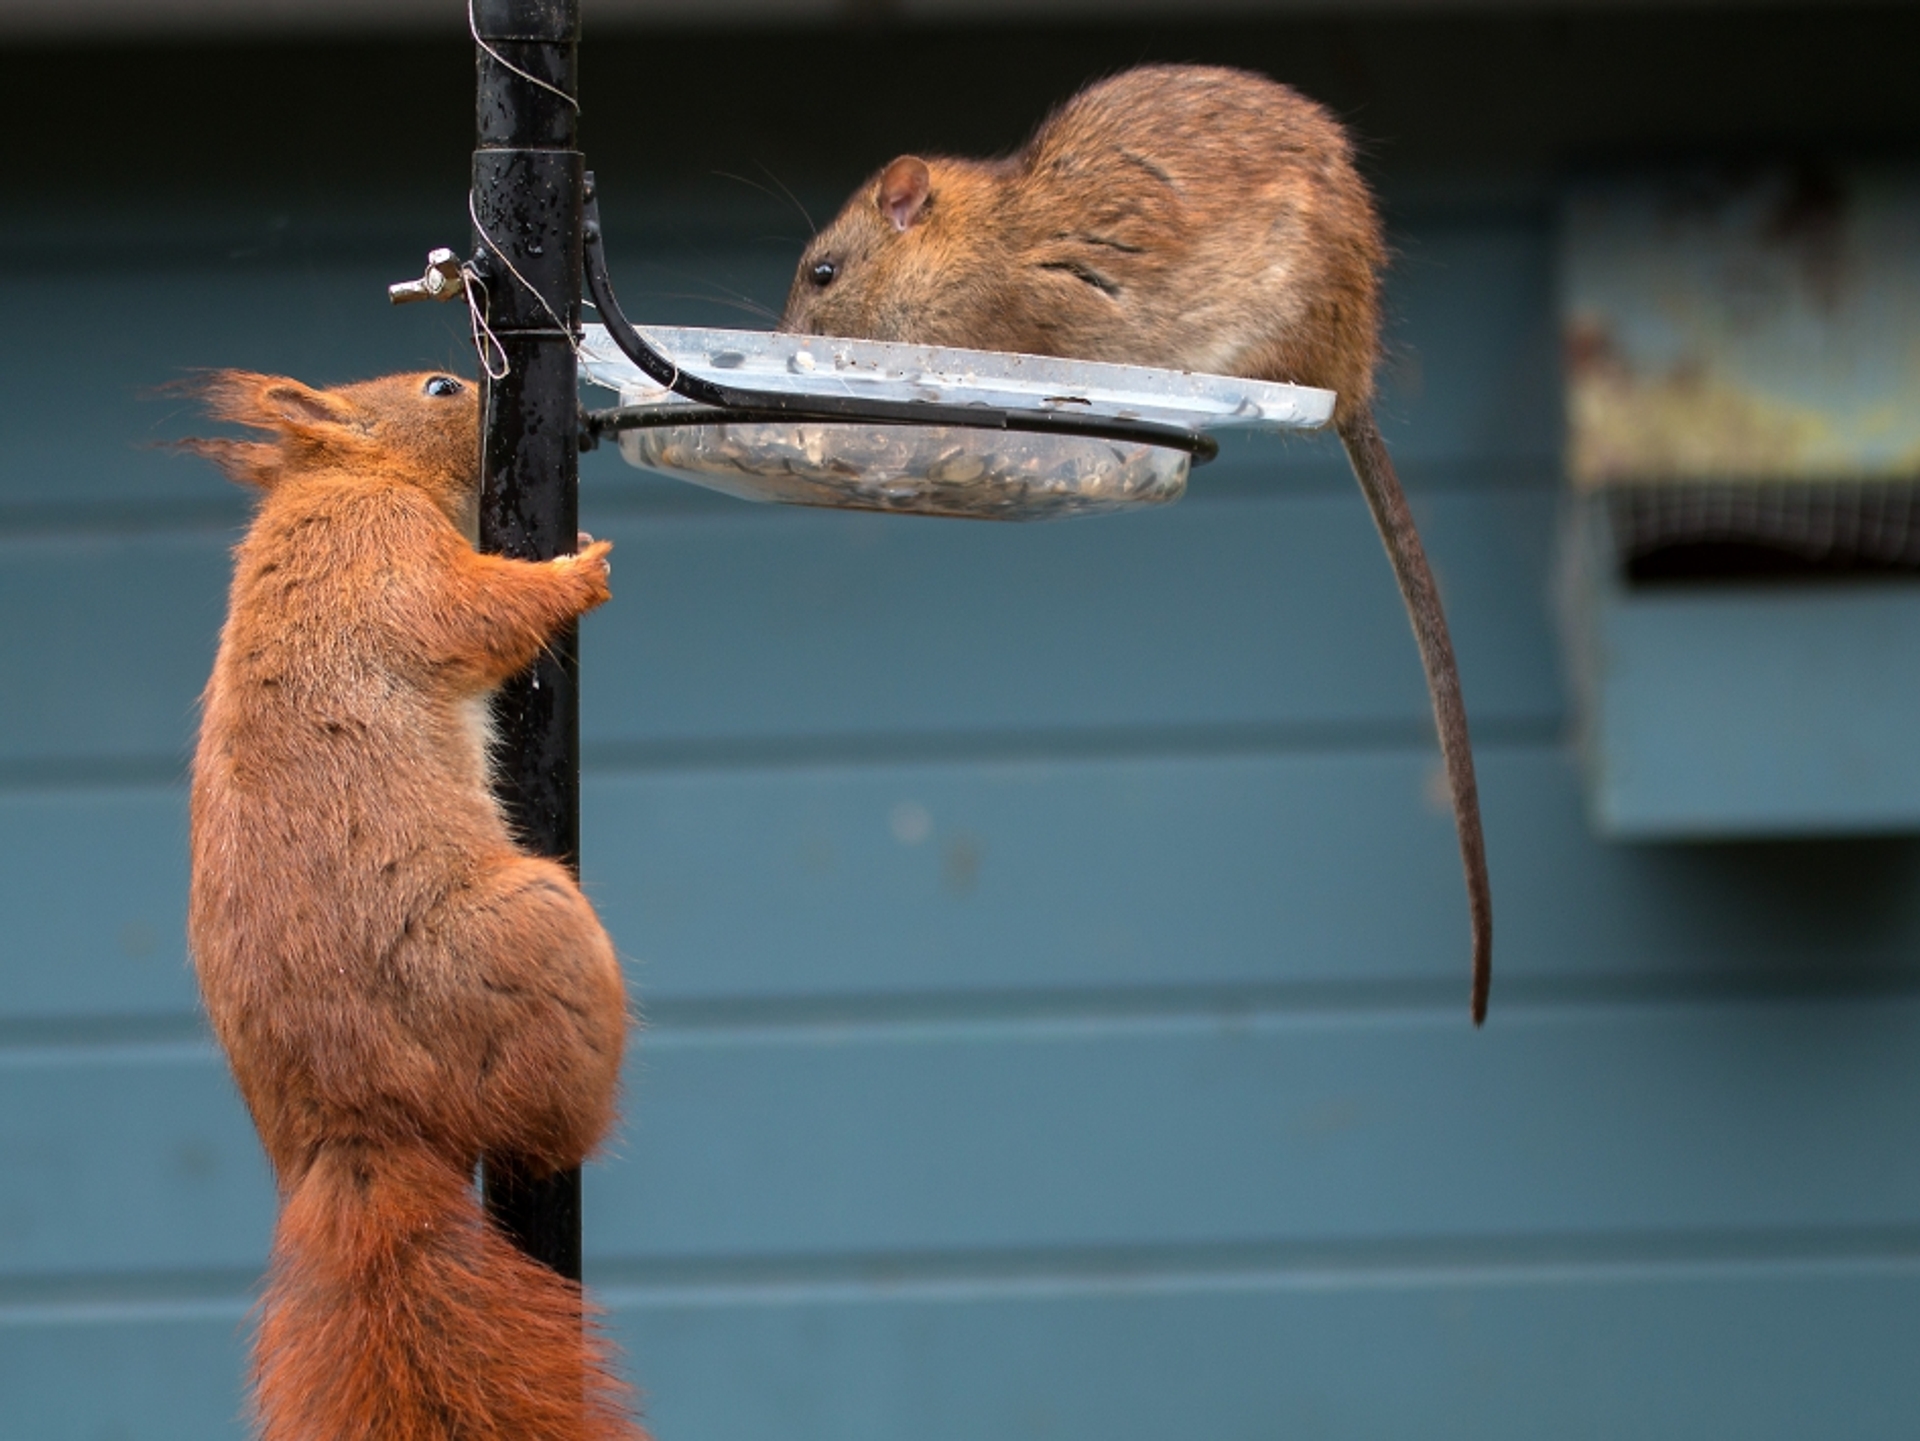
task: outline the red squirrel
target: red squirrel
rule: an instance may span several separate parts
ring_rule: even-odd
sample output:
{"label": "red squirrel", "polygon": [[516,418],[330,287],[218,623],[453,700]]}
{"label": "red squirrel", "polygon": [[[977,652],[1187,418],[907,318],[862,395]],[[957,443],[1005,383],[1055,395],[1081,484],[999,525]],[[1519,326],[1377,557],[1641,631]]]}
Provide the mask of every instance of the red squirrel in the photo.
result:
{"label": "red squirrel", "polygon": [[1379,221],[1343,128],[1325,109],[1278,82],[1242,70],[1193,66],[1144,66],[1091,85],[1054,112],[1016,155],[989,161],[901,155],[865,183],[803,252],[779,327],[783,331],[1028,353],[1217,373],[1328,388],[1338,393],[1333,419],[1383,539],[1411,619],[1432,696],[1466,874],[1472,938],[1472,1018],[1484,1020],[1491,973],[1491,900],[1468,727],[1441,601],[1372,409],[1379,350],[1379,273],[1387,257]]}
{"label": "red squirrel", "polygon": [[523,1256],[483,1216],[473,1177],[482,1154],[507,1156],[534,1175],[579,1164],[610,1129],[628,1016],[615,950],[568,870],[518,848],[489,787],[488,695],[574,618],[609,599],[606,541],[541,564],[476,553],[479,406],[473,385],[444,374],[407,374],[326,390],[256,373],[219,372],[200,386],[213,416],[264,432],[266,439],[188,442],[262,495],[236,558],[229,608],[204,706],[192,781],[190,943],[206,1008],[273,1167],[282,1202],[254,1345],[254,1410],[263,1441],[641,1441],[599,1335],[583,1324],[580,1288]]}

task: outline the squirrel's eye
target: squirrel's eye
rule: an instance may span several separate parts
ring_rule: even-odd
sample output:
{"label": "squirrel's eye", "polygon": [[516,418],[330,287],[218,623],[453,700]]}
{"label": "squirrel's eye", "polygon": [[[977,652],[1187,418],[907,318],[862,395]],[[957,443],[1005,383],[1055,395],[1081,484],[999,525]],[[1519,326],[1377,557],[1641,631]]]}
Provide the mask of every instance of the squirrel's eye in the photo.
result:
{"label": "squirrel's eye", "polygon": [[456,378],[444,375],[436,375],[427,379],[423,386],[423,391],[426,395],[434,397],[444,397],[460,394],[464,388],[462,382]]}
{"label": "squirrel's eye", "polygon": [[813,265],[809,273],[809,278],[814,286],[824,288],[835,279],[838,269],[837,264],[830,260],[821,260]]}

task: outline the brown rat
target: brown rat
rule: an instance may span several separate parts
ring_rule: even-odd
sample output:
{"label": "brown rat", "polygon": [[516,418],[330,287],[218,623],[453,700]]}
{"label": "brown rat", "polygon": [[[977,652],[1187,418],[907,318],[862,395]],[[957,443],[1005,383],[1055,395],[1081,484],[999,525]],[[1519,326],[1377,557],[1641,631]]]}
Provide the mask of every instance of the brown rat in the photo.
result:
{"label": "brown rat", "polygon": [[1491,900],[1469,736],[1453,653],[1437,589],[1372,410],[1380,348],[1379,274],[1386,257],[1379,219],[1343,128],[1319,105],[1267,78],[1237,69],[1148,65],[1092,85],[1052,113],[1018,154],[990,161],[900,156],[868,181],[803,253],[779,328],[796,332],[997,350],[1220,373],[1335,390],[1334,420],[1385,544],[1411,619],[1430,687],[1465,867],[1472,934],[1472,1013],[1484,1020],[1491,966]]}
{"label": "brown rat", "polygon": [[282,1202],[254,1350],[255,1416],[265,1441],[637,1441],[597,1337],[582,1351],[580,1289],[523,1256],[484,1219],[472,1180],[481,1155],[507,1156],[535,1175],[579,1164],[609,1129],[628,1017],[614,948],[568,870],[518,848],[489,787],[487,696],[577,616],[609,598],[605,542],[543,564],[478,554],[465,534],[478,505],[478,392],[450,375],[404,375],[322,391],[272,376],[225,371],[200,386],[215,416],[266,432],[267,440],[190,442],[263,495],[236,557],[229,612],[206,694],[192,786],[190,942],[207,1010],[273,1166]]}

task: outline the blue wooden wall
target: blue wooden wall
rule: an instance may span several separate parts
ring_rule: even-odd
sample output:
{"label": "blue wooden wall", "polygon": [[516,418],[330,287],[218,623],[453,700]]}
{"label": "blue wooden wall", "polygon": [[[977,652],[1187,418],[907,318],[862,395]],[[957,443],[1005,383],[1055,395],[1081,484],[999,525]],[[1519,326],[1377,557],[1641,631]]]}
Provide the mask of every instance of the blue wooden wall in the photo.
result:
{"label": "blue wooden wall", "polygon": [[[628,1074],[625,1130],[587,1179],[587,1263],[663,1441],[1236,1437],[1912,1437],[1920,1420],[1920,847],[1907,840],[1706,847],[1602,845],[1583,822],[1552,615],[1550,561],[1559,481],[1549,203],[1399,206],[1388,426],[1444,584],[1478,738],[1500,937],[1491,1022],[1468,1026],[1464,903],[1417,661],[1383,557],[1337,456],[1317,441],[1236,446],[1169,512],[1028,529],[755,509],[588,458],[585,523],[615,540],[615,602],[586,623],[585,873],[650,1019]],[[323,381],[459,357],[457,317],[382,299],[453,217],[396,241],[342,224],[261,255],[150,241],[165,219],[130,218],[113,264],[42,233],[7,252],[0,480],[0,1439],[16,1441],[237,1436],[243,1327],[274,1207],[253,1135],[200,1021],[184,953],[184,765],[241,502],[202,466],[149,445],[191,427],[179,402],[135,397],[193,364],[251,364]],[[709,280],[778,302],[786,252],[657,226],[617,259],[632,309],[661,318],[726,318],[676,295]]]}

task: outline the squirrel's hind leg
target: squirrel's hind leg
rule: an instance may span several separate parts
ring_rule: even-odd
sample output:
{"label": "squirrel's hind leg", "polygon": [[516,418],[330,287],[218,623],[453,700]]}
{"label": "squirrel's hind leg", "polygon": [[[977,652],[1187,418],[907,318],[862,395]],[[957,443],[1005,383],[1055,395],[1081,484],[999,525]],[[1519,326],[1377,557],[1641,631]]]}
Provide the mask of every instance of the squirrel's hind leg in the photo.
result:
{"label": "squirrel's hind leg", "polygon": [[625,1036],[630,1023],[619,964],[610,940],[572,877],[558,863],[517,855],[488,869],[453,895],[424,931],[422,939],[442,951],[448,967],[451,1004],[460,1012],[450,1033],[459,1037],[474,1087],[469,1101],[474,1150],[511,1155],[538,1172],[579,1165],[611,1127]]}

